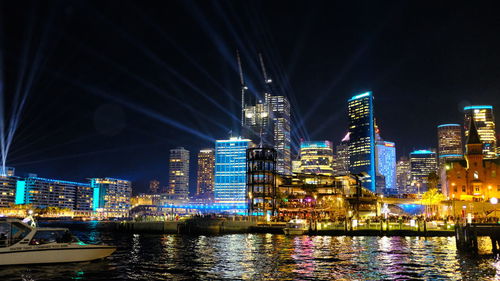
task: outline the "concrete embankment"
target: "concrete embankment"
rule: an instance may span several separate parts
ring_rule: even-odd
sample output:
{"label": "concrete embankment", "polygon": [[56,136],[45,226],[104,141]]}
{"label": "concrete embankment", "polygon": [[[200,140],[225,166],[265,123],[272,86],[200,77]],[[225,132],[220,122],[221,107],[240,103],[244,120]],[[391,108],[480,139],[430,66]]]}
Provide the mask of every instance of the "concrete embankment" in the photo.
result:
{"label": "concrete embankment", "polygon": [[[159,222],[161,221],[148,221],[144,222],[138,221],[132,221],[117,223],[116,228],[121,231],[162,233],[169,234],[216,234],[239,233],[266,233],[283,234],[283,229],[286,223],[264,223],[255,221],[222,219],[218,218],[216,219],[196,218],[187,220]],[[308,234],[313,235],[352,236],[420,236],[424,237],[443,236],[454,236],[454,229],[444,230],[436,230],[438,229],[429,230],[425,228],[405,229],[391,229],[379,227],[375,227],[368,229],[358,229],[339,226],[333,227],[315,227],[310,229]]]}
{"label": "concrete embankment", "polygon": [[235,233],[246,233],[251,232],[251,228],[257,224],[253,221],[217,219],[187,219],[189,220],[175,221],[167,221],[163,222],[157,221],[147,221],[143,222],[139,221],[131,221],[118,223],[116,227],[118,230],[122,230],[134,232],[150,232],[171,234],[175,233],[186,234],[212,234]]}

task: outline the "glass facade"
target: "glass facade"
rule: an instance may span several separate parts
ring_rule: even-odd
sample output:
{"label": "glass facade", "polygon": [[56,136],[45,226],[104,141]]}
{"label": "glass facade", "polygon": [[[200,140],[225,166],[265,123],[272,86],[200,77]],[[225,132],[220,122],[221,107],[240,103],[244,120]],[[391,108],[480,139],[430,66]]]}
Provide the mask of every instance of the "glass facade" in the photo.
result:
{"label": "glass facade", "polygon": [[411,182],[411,187],[409,187],[409,193],[417,193],[421,194],[428,190],[428,180],[429,174],[433,172],[437,172],[437,168],[436,153],[428,150],[417,150],[410,153],[410,160]]}
{"label": "glass facade", "polygon": [[339,145],[337,145],[334,154],[333,165],[334,175],[339,176],[344,176],[348,174],[349,172],[349,133],[347,133],[345,137],[344,137]]}
{"label": "glass facade", "polygon": [[250,139],[232,138],[229,140],[217,140],[215,150],[215,173],[214,196],[215,203],[246,203],[247,194],[246,185],[246,149],[252,146]]}
{"label": "glass facade", "polygon": [[93,189],[93,210],[97,211],[106,217],[127,217],[131,206],[130,202],[132,193],[131,182],[126,180],[107,178],[92,178],[90,184]]}
{"label": "glass facade", "polygon": [[468,136],[469,128],[471,117],[475,122],[480,139],[483,144],[483,153],[485,158],[493,159],[497,157],[497,149],[496,136],[495,121],[493,113],[493,106],[487,105],[476,105],[474,106],[470,106],[464,107],[465,116],[464,120],[465,130],[465,136]]}
{"label": "glass facade", "polygon": [[396,150],[395,143],[386,141],[376,141],[376,174],[384,177],[384,186],[382,190],[377,190],[377,193],[390,194],[396,193]]}
{"label": "glass facade", "polygon": [[460,124],[442,124],[437,127],[438,133],[438,146],[439,162],[440,168],[446,161],[453,160],[462,159],[463,157],[462,131]]}
{"label": "glass facade", "polygon": [[169,169],[169,193],[173,194],[176,199],[183,200],[187,200],[189,195],[189,190],[190,156],[190,152],[182,147],[178,147],[170,150]]}
{"label": "glass facade", "polygon": [[196,194],[205,196],[207,198],[213,198],[214,181],[214,177],[215,157],[213,149],[205,149],[200,151],[198,154],[198,160],[197,183],[197,189]]}
{"label": "glass facade", "polygon": [[410,162],[407,157],[402,157],[397,163],[396,167],[396,171],[397,185],[398,193],[403,194],[411,193],[407,190],[407,189],[410,183],[411,174],[410,171]]}
{"label": "glass facade", "polygon": [[300,169],[302,173],[318,174],[329,175],[333,175],[333,150],[332,145],[330,141],[302,141],[300,147],[300,158],[301,164]]}
{"label": "glass facade", "polygon": [[37,208],[56,207],[77,210],[77,208],[83,208],[83,210],[88,210],[91,205],[86,205],[82,202],[77,200],[77,195],[83,195],[78,191],[87,190],[90,192],[90,186],[86,183],[82,183],[58,180],[35,177],[28,177],[22,180],[18,180],[16,186],[16,193],[15,204],[30,204]]}
{"label": "glass facade", "polygon": [[16,189],[17,177],[13,176],[4,175],[0,175],[0,208],[6,208],[10,206],[10,204],[14,203],[15,201],[15,193]]}
{"label": "glass facade", "polygon": [[288,100],[285,96],[275,96],[265,92],[264,98],[264,102],[260,101],[254,105],[244,106],[243,133],[244,137],[250,139],[257,145],[262,144],[262,147],[271,147],[275,148],[278,154],[277,165],[277,169],[278,173],[287,175],[291,174],[291,125],[290,104]]}
{"label": "glass facade", "polygon": [[348,100],[349,152],[349,167],[350,173],[355,174],[365,173],[370,176],[363,180],[362,185],[366,188],[374,192],[376,191],[375,182],[375,144],[374,121],[373,96],[371,91],[354,96]]}

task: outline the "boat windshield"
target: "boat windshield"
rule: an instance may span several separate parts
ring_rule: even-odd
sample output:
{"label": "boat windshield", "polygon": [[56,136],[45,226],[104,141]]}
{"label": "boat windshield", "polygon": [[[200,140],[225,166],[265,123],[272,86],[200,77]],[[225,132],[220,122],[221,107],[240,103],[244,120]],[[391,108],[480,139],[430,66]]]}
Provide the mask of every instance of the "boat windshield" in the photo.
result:
{"label": "boat windshield", "polygon": [[77,240],[68,230],[38,230],[35,234],[31,240],[29,244],[32,245],[40,245],[52,243],[67,243],[78,242],[78,238]]}
{"label": "boat windshield", "polygon": [[7,247],[9,243],[8,244],[9,239],[10,229],[10,224],[6,222],[0,222],[0,248],[3,247]]}
{"label": "boat windshield", "polygon": [[0,222],[0,247],[6,247],[15,244],[23,239],[31,232],[31,228],[28,227],[20,223],[14,222]]}

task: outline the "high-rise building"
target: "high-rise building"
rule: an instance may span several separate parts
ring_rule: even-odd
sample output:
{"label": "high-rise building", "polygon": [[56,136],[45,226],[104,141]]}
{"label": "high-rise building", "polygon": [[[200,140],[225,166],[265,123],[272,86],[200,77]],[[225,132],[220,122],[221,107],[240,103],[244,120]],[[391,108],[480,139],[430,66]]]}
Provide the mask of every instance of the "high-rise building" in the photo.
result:
{"label": "high-rise building", "polygon": [[12,176],[4,175],[0,175],[0,208],[6,208],[8,207],[15,202],[15,195],[16,185],[18,178],[13,175]]}
{"label": "high-rise building", "polygon": [[131,206],[130,200],[131,200],[132,191],[131,182],[126,180],[107,178],[92,178],[90,181],[90,185],[93,189],[93,210],[96,211],[106,217],[127,217]]}
{"label": "high-rise building", "polygon": [[318,174],[327,175],[333,175],[333,150],[332,145],[330,141],[302,141],[300,145],[300,158],[301,164],[300,168],[302,173]]}
{"label": "high-rise building", "polygon": [[235,204],[240,203],[246,203],[247,196],[246,181],[246,150],[253,146],[251,140],[234,137],[228,140],[217,140],[215,148],[215,172],[214,195],[214,200],[218,203],[230,203]]}
{"label": "high-rise building", "polygon": [[468,136],[469,132],[470,119],[474,120],[480,139],[483,144],[483,153],[485,158],[490,159],[497,158],[497,147],[496,138],[495,121],[493,111],[493,106],[489,105],[476,105],[474,106],[468,106],[464,107],[465,117],[465,136]]}
{"label": "high-rise building", "polygon": [[336,146],[336,150],[334,152],[333,163],[333,167],[334,175],[339,176],[344,176],[348,174],[349,172],[349,133],[347,133],[345,137],[342,140],[340,144]]}
{"label": "high-rise building", "polygon": [[178,147],[170,150],[169,171],[169,184],[170,190],[173,190],[174,198],[180,200],[187,200],[189,195],[189,188],[190,156],[190,152],[182,147]]}
{"label": "high-rise building", "polygon": [[299,160],[292,160],[292,172],[295,173],[301,173],[301,161]]}
{"label": "high-rise building", "polygon": [[437,126],[438,134],[438,155],[439,159],[438,163],[440,167],[448,160],[460,159],[464,158],[463,157],[462,132],[461,125],[457,124],[444,124]]}
{"label": "high-rise building", "polygon": [[81,192],[77,194],[81,196],[85,194],[84,190],[89,187],[89,183],[83,183],[58,180],[35,177],[28,177],[24,179],[19,179],[16,184],[16,191],[15,204],[29,204],[36,208],[57,207],[62,208],[66,208],[71,210],[75,210],[76,206],[86,209],[85,203],[76,200],[77,191]]}
{"label": "high-rise building", "polygon": [[196,195],[201,195],[209,199],[213,198],[214,182],[214,176],[215,160],[214,149],[202,149],[198,154],[198,161],[197,182],[197,186]]}
{"label": "high-rise building", "polygon": [[409,189],[410,193],[417,193],[421,194],[428,190],[428,186],[429,182],[428,180],[431,173],[437,173],[437,166],[436,153],[432,151],[428,150],[417,150],[410,153],[410,162],[411,182],[411,186]]}
{"label": "high-rise building", "polygon": [[381,194],[397,194],[396,177],[396,152],[395,143],[381,140],[377,140],[375,149],[376,159],[376,174],[383,177],[384,181],[382,185],[378,185],[382,188],[375,191]]}
{"label": "high-rise building", "polygon": [[272,111],[269,103],[268,105],[267,100],[259,100],[258,104],[252,105],[245,105],[243,111],[244,109],[244,116],[242,132],[244,137],[249,139],[258,145],[262,145],[264,147],[274,147],[274,124],[272,116]]}
{"label": "high-rise building", "polygon": [[278,95],[272,85],[272,80],[267,75],[262,55],[259,53],[260,64],[261,64],[264,81],[264,88],[263,95],[251,102],[252,97],[246,95],[248,89],[245,84],[239,53],[237,55],[240,74],[241,89],[242,97],[242,136],[250,140],[260,147],[275,148],[278,154],[277,163],[277,171],[281,174],[290,175],[292,171],[291,162],[291,111],[289,99],[284,95]]}
{"label": "high-rise building", "polygon": [[288,100],[285,96],[273,96],[267,93],[266,99],[270,106],[272,114],[272,118],[274,125],[274,147],[277,152],[277,171],[279,174],[290,175],[292,170],[291,165],[291,123],[290,104]]}
{"label": "high-rise building", "polygon": [[374,114],[373,97],[372,92],[366,92],[354,96],[348,100],[349,152],[349,165],[350,173],[355,175],[362,174],[368,175],[362,179],[362,185],[369,190],[376,192],[375,181],[376,170],[375,163],[375,144],[374,121]]}
{"label": "high-rise building", "polygon": [[399,161],[397,162],[396,167],[396,177],[398,193],[400,194],[404,194],[411,193],[408,189],[409,185],[410,187],[411,171],[410,166],[410,162],[407,157],[401,157]]}
{"label": "high-rise building", "polygon": [[151,194],[158,194],[160,191],[160,182],[157,180],[151,180],[149,183],[149,190]]}

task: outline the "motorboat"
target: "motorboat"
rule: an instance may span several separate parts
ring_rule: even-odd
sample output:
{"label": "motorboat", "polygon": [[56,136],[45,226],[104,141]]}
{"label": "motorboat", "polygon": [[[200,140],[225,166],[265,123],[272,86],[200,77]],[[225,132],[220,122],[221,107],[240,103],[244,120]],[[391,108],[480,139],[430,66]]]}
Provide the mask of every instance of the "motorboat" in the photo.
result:
{"label": "motorboat", "polygon": [[307,221],[308,220],[300,219],[291,219],[286,225],[286,226],[283,230],[286,235],[300,235],[305,234],[309,231],[309,227]]}
{"label": "motorboat", "polygon": [[101,259],[109,256],[116,251],[116,247],[105,245],[87,244],[80,241],[77,237],[73,236],[67,228],[59,228],[37,227],[33,220],[29,225],[29,221],[6,218],[0,218],[0,265],[46,264],[49,263],[56,263],[79,262]]}

